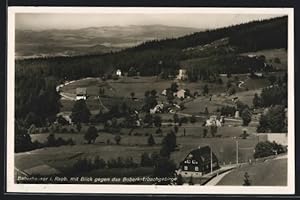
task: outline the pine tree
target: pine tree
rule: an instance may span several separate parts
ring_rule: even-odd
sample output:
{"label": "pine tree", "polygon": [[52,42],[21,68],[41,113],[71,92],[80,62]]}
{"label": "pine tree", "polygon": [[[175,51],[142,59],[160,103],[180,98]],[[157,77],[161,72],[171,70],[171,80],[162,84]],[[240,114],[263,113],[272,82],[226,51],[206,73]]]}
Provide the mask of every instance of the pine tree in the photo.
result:
{"label": "pine tree", "polygon": [[153,146],[155,143],[155,142],[154,138],[152,134],[150,134],[148,138],[148,144],[149,146]]}
{"label": "pine tree", "polygon": [[243,119],[243,124],[244,126],[248,126],[248,125],[251,121],[252,114],[251,113],[248,108],[246,108],[242,111],[241,115],[242,121]]}
{"label": "pine tree", "polygon": [[244,181],[243,186],[250,186],[251,184],[251,180],[250,182],[249,176],[247,172],[245,172],[244,177]]}
{"label": "pine tree", "polygon": [[190,185],[194,185],[193,178],[192,176],[191,176],[188,183]]}

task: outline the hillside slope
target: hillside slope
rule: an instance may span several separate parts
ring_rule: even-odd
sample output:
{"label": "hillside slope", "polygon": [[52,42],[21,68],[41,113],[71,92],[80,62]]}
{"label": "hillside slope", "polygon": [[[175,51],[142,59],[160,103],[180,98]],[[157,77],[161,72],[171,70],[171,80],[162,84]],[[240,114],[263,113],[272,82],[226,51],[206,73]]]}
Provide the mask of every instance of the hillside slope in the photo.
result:
{"label": "hillside slope", "polygon": [[251,185],[256,186],[285,186],[287,183],[287,161],[286,157],[281,159],[273,160],[267,160],[264,162],[256,164],[251,165],[247,165],[240,168],[234,170],[225,176],[218,184],[219,185],[239,185],[239,186],[243,185],[244,181],[244,176],[245,172],[247,172],[249,176],[249,180],[251,181]]}
{"label": "hillside slope", "polygon": [[[217,63],[213,65],[223,67],[225,62],[227,67],[221,70],[217,67],[212,73],[218,73],[225,70],[231,70],[230,73],[234,73],[238,66],[232,68],[228,65],[239,61],[240,53],[273,48],[281,48],[286,49],[287,37],[286,38],[287,28],[287,17],[281,17],[268,20],[253,22],[214,30],[195,33],[190,35],[174,39],[161,40],[146,42],[136,47],[126,49],[118,52],[99,55],[68,57],[42,58],[36,59],[17,60],[16,63],[17,70],[23,67],[27,69],[35,70],[39,67],[44,76],[53,76],[59,79],[64,79],[71,80],[91,76],[99,76],[118,68],[125,72],[130,72],[132,75],[139,71],[141,76],[149,76],[161,74],[164,78],[170,75],[175,75],[183,60],[196,59],[203,57],[216,57],[217,60],[209,61],[208,64],[212,62]],[[247,64],[243,68],[249,68],[249,65],[261,68],[262,62],[257,63],[257,60],[249,59],[243,62]],[[198,48],[206,45],[213,47],[200,52]],[[257,38],[266,37],[266,33],[269,39],[263,40]],[[221,44],[221,48],[215,46]]]}

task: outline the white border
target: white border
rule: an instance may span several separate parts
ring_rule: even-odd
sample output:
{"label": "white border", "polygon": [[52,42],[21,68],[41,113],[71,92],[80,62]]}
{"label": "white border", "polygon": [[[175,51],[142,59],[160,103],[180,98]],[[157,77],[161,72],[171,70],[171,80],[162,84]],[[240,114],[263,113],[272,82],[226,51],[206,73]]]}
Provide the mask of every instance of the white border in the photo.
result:
{"label": "white border", "polygon": [[[125,8],[117,7],[8,7],[8,48],[7,85],[7,139],[7,192],[53,193],[94,193],[131,194],[273,194],[295,194],[295,159],[294,136],[295,132],[294,127],[294,12],[293,8],[173,8],[129,7]],[[14,87],[15,79],[14,72],[15,52],[14,45],[15,13],[157,13],[164,14],[171,13],[195,13],[234,14],[277,14],[288,15],[288,134],[288,176],[287,186],[253,186],[249,187],[237,186],[173,186],[143,185],[97,185],[75,184],[15,184],[14,181],[14,99]]]}

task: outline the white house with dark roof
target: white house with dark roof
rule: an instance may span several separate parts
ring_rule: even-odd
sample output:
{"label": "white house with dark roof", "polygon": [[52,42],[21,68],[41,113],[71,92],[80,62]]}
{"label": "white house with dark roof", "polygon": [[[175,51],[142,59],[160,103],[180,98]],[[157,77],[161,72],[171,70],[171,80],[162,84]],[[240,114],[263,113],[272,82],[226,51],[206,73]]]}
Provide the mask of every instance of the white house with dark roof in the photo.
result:
{"label": "white house with dark roof", "polygon": [[203,176],[203,175],[211,172],[211,170],[216,170],[220,168],[219,165],[218,160],[215,154],[214,154],[209,146],[203,146],[205,147],[200,147],[191,151],[180,164],[179,168],[177,171],[178,176],[179,174],[183,177],[199,177]]}

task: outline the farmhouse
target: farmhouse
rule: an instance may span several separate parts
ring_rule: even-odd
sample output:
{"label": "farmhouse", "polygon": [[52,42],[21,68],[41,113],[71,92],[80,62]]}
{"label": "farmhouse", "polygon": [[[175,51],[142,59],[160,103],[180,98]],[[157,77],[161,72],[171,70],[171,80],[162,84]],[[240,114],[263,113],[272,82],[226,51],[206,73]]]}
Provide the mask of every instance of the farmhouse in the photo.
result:
{"label": "farmhouse", "polygon": [[76,100],[82,100],[80,99],[86,100],[87,98],[87,89],[85,88],[76,88]]}
{"label": "farmhouse", "polygon": [[215,154],[214,154],[209,146],[205,146],[191,151],[181,163],[177,172],[178,176],[179,174],[183,177],[200,177],[203,175],[219,168],[218,160]]}
{"label": "farmhouse", "polygon": [[187,70],[185,69],[179,69],[179,74],[177,75],[177,79],[180,80],[187,80],[188,79]]}
{"label": "farmhouse", "polygon": [[222,122],[224,122],[224,117],[221,117],[220,121],[219,119],[218,121],[217,116],[213,115],[211,116],[210,117],[210,118],[206,120],[205,126],[215,126],[220,127],[222,126]]}

